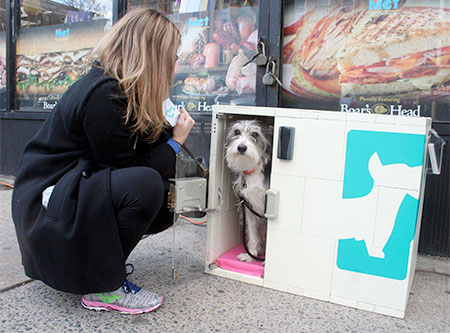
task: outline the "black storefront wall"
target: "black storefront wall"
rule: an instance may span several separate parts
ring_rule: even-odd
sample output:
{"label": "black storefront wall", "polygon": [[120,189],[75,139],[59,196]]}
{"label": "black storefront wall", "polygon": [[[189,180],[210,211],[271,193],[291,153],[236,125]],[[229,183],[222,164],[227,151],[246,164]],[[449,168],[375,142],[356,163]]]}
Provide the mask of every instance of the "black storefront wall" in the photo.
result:
{"label": "black storefront wall", "polygon": [[[15,105],[15,37],[17,33],[19,16],[18,11],[18,0],[13,7],[7,0],[7,23],[12,22],[16,24],[7,24],[7,43],[9,51],[7,51],[8,72],[7,103],[6,111],[0,111],[0,175],[14,175],[17,171],[19,159],[26,144],[38,130],[49,114],[45,112],[31,112],[17,111]],[[419,253],[433,256],[450,257],[450,185],[450,156],[449,152],[450,140],[450,121],[433,121],[433,127],[446,142],[441,175],[428,175],[427,179],[423,209],[419,247]],[[278,61],[278,75],[282,75],[281,67],[283,12],[283,5],[278,1],[261,1],[260,8],[259,28],[260,28],[259,36],[267,44],[267,54]],[[280,106],[281,89],[278,85],[268,86],[261,84],[262,78],[266,69],[260,66],[257,71],[256,104],[260,106]],[[192,142],[196,142],[203,137],[202,132],[209,131],[210,117],[207,112],[194,112],[193,116],[197,121],[198,132],[194,133],[191,138]],[[127,6],[126,1],[114,1],[113,18],[114,23],[124,13]],[[203,151],[209,150],[209,142],[194,148]]]}
{"label": "black storefront wall", "polygon": [[419,253],[436,256],[445,257],[450,257],[450,156],[449,152],[450,136],[450,122],[433,122],[433,127],[446,142],[443,153],[442,167],[442,171],[440,175],[428,175],[426,181],[426,186],[424,198],[419,247]]}

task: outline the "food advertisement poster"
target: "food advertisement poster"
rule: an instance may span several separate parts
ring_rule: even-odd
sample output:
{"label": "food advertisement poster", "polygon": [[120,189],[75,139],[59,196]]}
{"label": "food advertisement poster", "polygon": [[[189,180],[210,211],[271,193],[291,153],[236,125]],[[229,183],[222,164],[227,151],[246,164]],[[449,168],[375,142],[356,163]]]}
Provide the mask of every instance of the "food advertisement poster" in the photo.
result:
{"label": "food advertisement poster", "polygon": [[289,107],[334,110],[344,112],[388,114],[407,116],[430,116],[437,120],[449,120],[450,92],[450,1],[379,0],[331,1],[325,3],[317,1],[291,1],[286,5],[284,18],[283,75],[283,87],[282,106]]}
{"label": "food advertisement poster", "polygon": [[17,41],[16,72],[16,89],[21,108],[28,107],[50,111],[55,107],[59,99],[66,90],[83,75],[88,71],[91,60],[90,55],[92,50],[104,34],[108,26],[109,19],[98,19],[93,21],[30,28],[20,30]]}
{"label": "food advertisement poster", "polygon": [[256,77],[256,65],[252,63],[244,66],[255,53],[258,33],[257,27],[258,11],[258,6],[244,6],[246,7],[217,8],[213,11],[190,12],[173,15],[172,20],[177,23],[181,33],[181,44],[178,50],[173,89],[171,93],[171,98],[178,108],[182,107],[191,112],[211,112],[213,104],[255,105]]}

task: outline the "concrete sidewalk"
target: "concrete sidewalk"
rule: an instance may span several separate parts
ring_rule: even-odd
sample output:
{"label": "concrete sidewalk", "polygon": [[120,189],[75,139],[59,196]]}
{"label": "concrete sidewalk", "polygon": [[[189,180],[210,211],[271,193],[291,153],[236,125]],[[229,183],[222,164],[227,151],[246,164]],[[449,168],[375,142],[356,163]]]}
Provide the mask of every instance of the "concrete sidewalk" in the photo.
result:
{"label": "concrete sidewalk", "polygon": [[[165,297],[164,305],[153,313],[133,316],[114,313],[89,311],[80,306],[80,296],[55,291],[39,281],[32,281],[23,274],[18,247],[10,212],[11,191],[0,188],[0,332],[197,332],[450,332],[450,276],[421,270],[416,273],[408,305],[405,319],[398,319],[277,291],[209,275],[203,273],[203,257],[206,239],[206,230],[205,226],[182,225],[141,241],[129,260],[136,268],[131,280],[142,287],[159,292]],[[179,279],[175,282],[171,280],[173,231],[175,230],[176,265],[179,271]],[[432,265],[427,270],[446,270],[450,264],[450,260],[441,260],[439,269]],[[422,262],[429,263],[426,258],[421,258]]]}

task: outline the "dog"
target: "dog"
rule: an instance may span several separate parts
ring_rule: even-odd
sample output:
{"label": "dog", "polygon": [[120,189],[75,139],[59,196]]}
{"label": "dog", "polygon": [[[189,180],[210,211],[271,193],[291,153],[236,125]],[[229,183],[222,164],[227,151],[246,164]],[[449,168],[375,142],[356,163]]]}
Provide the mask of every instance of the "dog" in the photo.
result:
{"label": "dog", "polygon": [[[265,204],[265,193],[268,188],[270,171],[268,167],[271,159],[271,135],[269,127],[256,120],[241,120],[233,122],[227,131],[225,143],[225,159],[234,179],[232,183],[232,187],[235,195],[240,199],[246,200],[251,208],[263,217]],[[260,256],[265,253],[265,249],[267,226],[267,219],[256,215],[248,208],[243,208],[239,206],[240,219],[242,224],[242,209],[245,209],[247,246],[250,253],[254,256]],[[251,262],[255,260],[247,253],[242,253],[237,256],[240,261]]]}

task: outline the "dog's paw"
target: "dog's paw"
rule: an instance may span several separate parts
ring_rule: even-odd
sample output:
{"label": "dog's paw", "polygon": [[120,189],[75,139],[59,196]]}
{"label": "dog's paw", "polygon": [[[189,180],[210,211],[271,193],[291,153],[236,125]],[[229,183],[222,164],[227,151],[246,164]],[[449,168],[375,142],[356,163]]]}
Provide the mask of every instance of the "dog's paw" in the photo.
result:
{"label": "dog's paw", "polygon": [[240,261],[247,262],[253,262],[254,260],[249,254],[245,253],[242,253],[237,256],[237,257]]}

